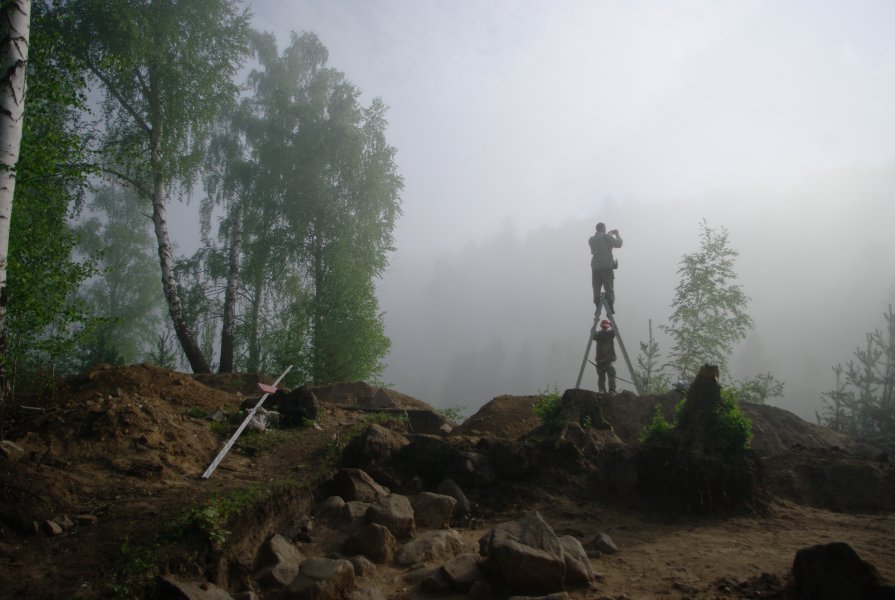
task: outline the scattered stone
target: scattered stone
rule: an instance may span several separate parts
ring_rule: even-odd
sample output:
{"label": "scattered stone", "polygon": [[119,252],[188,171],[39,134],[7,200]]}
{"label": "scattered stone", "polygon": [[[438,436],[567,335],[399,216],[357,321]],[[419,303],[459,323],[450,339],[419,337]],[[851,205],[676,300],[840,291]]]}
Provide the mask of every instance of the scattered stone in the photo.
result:
{"label": "scattered stone", "polygon": [[558,538],[538,512],[534,511],[527,514],[519,520],[500,524],[480,539],[480,553],[488,558],[488,569],[496,584],[512,591],[552,593],[563,589],[566,573],[566,565],[562,547]]}
{"label": "scattered stone", "polygon": [[579,540],[571,536],[561,536],[559,540],[562,548],[566,566],[565,584],[568,586],[585,586],[595,581],[595,575],[592,569],[586,552]]}
{"label": "scattered stone", "polygon": [[410,443],[405,436],[377,424],[372,424],[358,436],[349,442],[342,456],[342,465],[348,467],[364,468],[370,465],[381,465],[389,459],[399,450]]}
{"label": "scattered stone", "polygon": [[390,562],[395,554],[398,544],[394,536],[385,526],[374,523],[370,523],[362,528],[343,543],[342,550],[346,555],[364,555],[374,563],[381,564]]}
{"label": "scattered stone", "polygon": [[62,526],[55,521],[50,519],[44,521],[44,525],[46,529],[51,535],[56,536],[61,536],[64,532]]}
{"label": "scattered stone", "polygon": [[157,577],[156,584],[156,597],[183,600],[233,600],[231,595],[225,590],[208,582],[197,583],[180,579],[170,575]]}
{"label": "scattered stone", "polygon": [[54,516],[52,520],[60,526],[64,531],[68,531],[74,528],[75,524],[67,515],[61,513]]}
{"label": "scattered stone", "polygon": [[459,485],[453,480],[448,478],[442,481],[437,488],[437,493],[453,497],[457,502],[453,511],[453,515],[459,518],[466,516],[471,510],[471,503]]}
{"label": "scattered stone", "polygon": [[451,583],[445,576],[443,569],[438,568],[428,570],[427,576],[420,581],[420,586],[422,590],[434,594],[441,594],[451,590]]}
{"label": "scattered stone", "polygon": [[609,535],[601,532],[597,534],[592,543],[593,548],[601,553],[610,554],[615,554],[619,550]]}
{"label": "scattered stone", "polygon": [[357,555],[349,558],[348,560],[352,563],[357,577],[366,577],[375,575],[377,568],[375,564],[366,557],[362,555]]}
{"label": "scattered stone", "polygon": [[75,515],[75,522],[80,526],[94,526],[98,523],[98,519],[95,515],[89,514],[81,514],[79,515]]}
{"label": "scattered stone", "polygon": [[290,584],[286,591],[286,597],[295,600],[341,600],[347,597],[350,592],[356,588],[356,583],[353,566],[348,560],[320,558],[308,558],[301,563],[299,574]]}
{"label": "scattered stone", "polygon": [[392,494],[387,497],[381,498],[370,506],[366,513],[367,522],[381,524],[389,529],[399,539],[412,537],[416,530],[414,516],[414,511],[408,498],[399,494]]}
{"label": "scattered stone", "polygon": [[10,440],[2,440],[0,443],[0,456],[12,462],[21,460],[25,455],[25,450],[15,443]]}
{"label": "scattered stone", "polygon": [[366,522],[366,514],[370,506],[369,503],[358,501],[351,501],[344,504],[342,511],[342,520],[350,525],[362,524]]}
{"label": "scattered stone", "polygon": [[274,534],[263,543],[258,552],[255,562],[254,578],[264,590],[268,590],[285,588],[292,582],[298,573],[300,565],[304,558],[301,552],[283,536],[279,534]]}
{"label": "scattered stone", "polygon": [[804,548],[796,552],[792,569],[796,591],[814,600],[860,600],[874,598],[895,598],[895,587],[884,584],[875,567],[867,561],[862,560],[851,546],[843,541]]}
{"label": "scattered stone", "polygon": [[448,495],[426,492],[422,492],[411,499],[415,522],[417,526],[429,529],[444,529],[449,527],[452,513],[457,502],[456,498]]}
{"label": "scattered stone", "polygon": [[672,585],[673,589],[680,591],[686,594],[695,594],[699,591],[696,587],[679,581],[675,581]]}
{"label": "scattered stone", "polygon": [[318,516],[325,517],[331,517],[339,515],[345,507],[346,503],[340,496],[330,496],[318,504],[315,512]]}
{"label": "scattered stone", "polygon": [[462,591],[469,591],[475,583],[483,580],[485,575],[483,568],[483,560],[480,555],[473,553],[467,553],[458,556],[445,563],[441,568],[443,575],[453,588]]}
{"label": "scattered stone", "polygon": [[423,533],[401,547],[395,556],[396,563],[406,566],[442,558],[455,556],[463,550],[463,542],[459,533],[455,530],[431,530]]}
{"label": "scattered stone", "polygon": [[336,475],[330,483],[331,492],[347,501],[359,501],[371,503],[389,495],[389,490],[378,484],[363,470],[352,468],[343,468],[338,471]]}

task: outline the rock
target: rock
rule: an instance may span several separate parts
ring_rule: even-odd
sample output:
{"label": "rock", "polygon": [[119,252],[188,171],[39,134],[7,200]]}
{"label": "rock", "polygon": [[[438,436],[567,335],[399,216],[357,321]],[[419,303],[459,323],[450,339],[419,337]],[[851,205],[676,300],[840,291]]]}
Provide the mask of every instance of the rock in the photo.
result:
{"label": "rock", "polygon": [[54,536],[61,536],[64,532],[62,526],[53,520],[44,520],[44,526],[49,533]]}
{"label": "rock", "polygon": [[81,514],[75,516],[75,522],[80,526],[94,526],[98,523],[98,518],[94,515],[90,514]]}
{"label": "rock", "polygon": [[592,546],[598,551],[607,554],[614,554],[619,550],[609,535],[601,532],[597,534],[592,543]]}
{"label": "rock", "polygon": [[568,600],[570,599],[569,595],[565,592],[557,592],[559,593],[554,593],[543,596],[512,596],[507,600]]}
{"label": "rock", "polygon": [[392,494],[387,497],[381,498],[370,506],[366,513],[367,522],[381,524],[389,529],[399,539],[412,537],[416,530],[414,516],[414,511],[408,498],[399,494]]}
{"label": "rock", "polygon": [[377,424],[372,424],[346,446],[342,456],[342,465],[346,467],[364,468],[370,465],[380,465],[386,462],[399,450],[410,443],[406,437]]}
{"label": "rock", "polygon": [[347,596],[346,600],[386,600],[386,598],[382,592],[376,587],[371,587],[367,588],[354,590]]}
{"label": "rock", "polygon": [[378,484],[365,472],[359,469],[351,468],[344,468],[339,470],[329,485],[332,494],[337,495],[348,501],[374,502],[389,495],[389,490]]}
{"label": "rock", "polygon": [[232,596],[225,590],[213,584],[206,582],[197,583],[180,579],[170,575],[158,577],[156,581],[156,597],[174,600],[232,600]]}
{"label": "rock", "polygon": [[440,569],[427,569],[426,575],[420,582],[420,588],[431,594],[442,594],[451,590],[451,582],[444,578],[444,572]]}
{"label": "rock", "polygon": [[440,494],[452,497],[457,501],[453,511],[453,515],[459,518],[466,516],[471,510],[471,503],[459,485],[453,480],[449,478],[444,480],[438,485],[437,492]]}
{"label": "rock", "polygon": [[25,457],[25,450],[15,443],[10,440],[2,440],[0,443],[0,457],[4,458],[12,462],[18,461]]}
{"label": "rock", "polygon": [[278,390],[268,398],[265,404],[269,409],[276,410],[281,416],[280,421],[283,427],[300,427],[316,419],[319,409],[319,402],[313,391],[305,385],[290,392]]}
{"label": "rock", "polygon": [[61,513],[54,516],[52,520],[56,523],[65,531],[69,531],[74,528],[75,524],[67,515]]}
{"label": "rock", "polygon": [[490,598],[492,595],[491,585],[486,581],[478,581],[469,589],[469,597],[476,599],[481,599]]}
{"label": "rock", "polygon": [[441,569],[445,578],[453,588],[462,591],[468,591],[475,583],[483,580],[485,576],[483,569],[483,560],[480,555],[473,553],[467,553],[458,556],[450,560],[443,565]]}
{"label": "rock", "polygon": [[347,555],[363,555],[375,563],[381,564],[390,562],[393,557],[398,546],[396,539],[387,528],[378,524],[372,523],[365,526],[345,541],[342,547],[343,553]]}
{"label": "rock", "polygon": [[401,547],[395,556],[396,563],[406,566],[442,558],[455,556],[463,550],[463,542],[459,533],[455,530],[434,530],[423,533]]}
{"label": "rock", "polygon": [[339,496],[329,496],[317,505],[315,512],[316,515],[323,517],[334,517],[341,514],[346,504],[346,502]]}
{"label": "rock", "polygon": [[273,534],[263,543],[259,550],[255,561],[254,578],[264,590],[268,590],[285,588],[292,582],[298,573],[300,565],[304,558],[301,552],[281,534]]}
{"label": "rock", "polygon": [[396,453],[389,464],[407,474],[417,474],[429,483],[449,478],[462,482],[466,485],[488,486],[495,481],[495,475],[486,455],[465,448],[462,441],[440,436],[418,434],[410,436],[411,443]]}
{"label": "rock", "polygon": [[369,503],[357,501],[351,501],[344,504],[342,511],[342,520],[350,525],[361,524],[366,523],[366,514],[370,506]]}
{"label": "rock", "polygon": [[451,515],[458,500],[448,495],[438,494],[427,492],[422,492],[411,499],[415,522],[417,526],[432,529],[444,529],[450,526]]}
{"label": "rock", "polygon": [[348,560],[352,563],[357,577],[365,577],[375,575],[377,568],[375,564],[366,557],[362,555],[357,555],[349,558]]}
{"label": "rock", "polygon": [[308,558],[301,563],[299,574],[287,588],[284,597],[289,600],[341,600],[347,597],[356,587],[356,583],[353,566],[348,560],[320,558]]}
{"label": "rock", "polygon": [[488,558],[488,570],[497,584],[510,591],[551,593],[563,589],[566,573],[566,565],[561,543],[551,528],[542,518],[538,512],[530,512],[519,520],[500,524],[480,540],[480,553]]}
{"label": "rock", "polygon": [[595,581],[595,576],[590,564],[589,559],[585,550],[580,541],[571,536],[563,536],[558,538],[562,547],[566,566],[565,586],[586,586]]}
{"label": "rock", "polygon": [[861,559],[851,546],[843,541],[804,548],[796,552],[792,569],[796,591],[804,596],[813,600],[862,600],[895,598],[895,587],[884,584],[875,567],[868,562]]}

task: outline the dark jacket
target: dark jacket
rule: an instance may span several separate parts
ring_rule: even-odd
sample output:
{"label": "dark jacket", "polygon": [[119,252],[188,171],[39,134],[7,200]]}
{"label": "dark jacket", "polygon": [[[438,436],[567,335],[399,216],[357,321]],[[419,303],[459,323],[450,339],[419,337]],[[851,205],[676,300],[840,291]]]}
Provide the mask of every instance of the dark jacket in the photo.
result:
{"label": "dark jacket", "polygon": [[614,345],[615,332],[611,329],[605,331],[600,329],[595,332],[594,338],[597,342],[596,357],[596,361],[599,363],[616,361],[616,357]]}
{"label": "dark jacket", "polygon": [[594,270],[601,270],[612,269],[614,260],[612,252],[612,248],[621,248],[623,241],[618,235],[596,232],[588,241],[589,246],[592,254],[591,267]]}

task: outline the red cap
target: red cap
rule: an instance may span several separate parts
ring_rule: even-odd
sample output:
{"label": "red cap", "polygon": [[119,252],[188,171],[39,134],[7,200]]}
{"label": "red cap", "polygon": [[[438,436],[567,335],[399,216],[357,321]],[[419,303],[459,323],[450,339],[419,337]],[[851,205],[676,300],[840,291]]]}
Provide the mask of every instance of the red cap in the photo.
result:
{"label": "red cap", "polygon": [[611,325],[610,321],[605,319],[601,321],[601,326],[606,326]]}

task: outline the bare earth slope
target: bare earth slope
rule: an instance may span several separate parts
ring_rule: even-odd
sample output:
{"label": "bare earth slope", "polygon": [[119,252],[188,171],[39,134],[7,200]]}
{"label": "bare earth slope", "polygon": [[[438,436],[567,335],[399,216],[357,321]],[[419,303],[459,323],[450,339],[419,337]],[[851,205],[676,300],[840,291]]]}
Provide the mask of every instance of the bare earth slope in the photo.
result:
{"label": "bare earth slope", "polygon": [[[251,588],[252,552],[270,531],[294,531],[310,518],[317,483],[331,474],[343,446],[378,404],[425,411],[425,402],[362,384],[333,389],[331,398],[321,393],[317,426],[250,436],[226,458],[208,482],[198,478],[225,441],[205,416],[220,410],[234,414],[257,382],[252,376],[190,376],[144,365],[128,367],[99,367],[26,404],[45,410],[14,410],[7,416],[5,437],[19,447],[6,447],[0,458],[0,598],[56,598],[151,597],[153,575],[168,571],[213,582],[234,592]],[[887,578],[895,581],[895,474],[886,456],[774,407],[745,407],[755,430],[754,448],[763,458],[769,503],[758,512],[704,517],[673,516],[658,508],[608,498],[592,476],[567,469],[546,469],[528,479],[494,489],[471,490],[475,518],[456,524],[471,552],[477,551],[479,538],[495,524],[538,509],[556,531],[588,542],[601,532],[611,535],[620,552],[590,559],[600,577],[597,588],[570,591],[571,598],[786,598],[786,581],[795,551],[808,545],[845,540]],[[519,440],[539,425],[531,409],[534,398],[501,396],[488,404],[447,438]],[[673,394],[662,398],[600,397],[603,415],[621,440],[633,445],[657,402],[670,412],[679,398]],[[405,579],[406,570],[387,564],[365,579],[387,598],[432,598]],[[302,551],[333,552],[328,537],[339,534],[319,525]],[[399,419],[383,422],[400,432],[407,424]]]}

